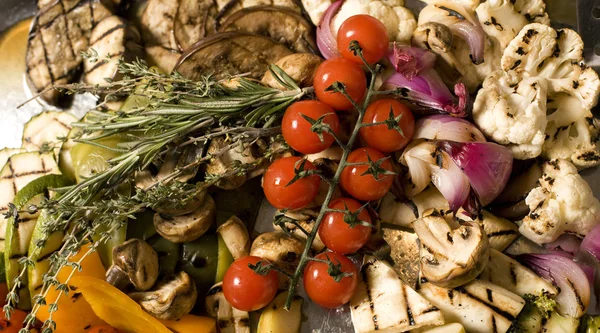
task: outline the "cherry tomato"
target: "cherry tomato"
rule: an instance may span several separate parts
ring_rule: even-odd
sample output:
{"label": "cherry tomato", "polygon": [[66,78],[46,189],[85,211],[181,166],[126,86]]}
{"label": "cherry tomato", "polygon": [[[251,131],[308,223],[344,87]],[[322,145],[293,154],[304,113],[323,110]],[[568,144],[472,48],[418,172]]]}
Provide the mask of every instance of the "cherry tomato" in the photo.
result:
{"label": "cherry tomato", "polygon": [[[292,184],[288,185],[295,176],[295,171],[302,163],[302,157],[283,157],[273,162],[266,171],[263,177],[263,187],[266,199],[274,206],[279,209],[299,209],[311,203],[319,191],[320,179],[316,174],[299,179]],[[317,168],[310,162],[305,160],[304,170],[314,170]]]}
{"label": "cherry tomato", "polygon": [[7,296],[9,292],[8,288],[6,283],[0,283],[0,302],[1,306],[3,306],[7,303],[6,300]]}
{"label": "cherry tomato", "polygon": [[23,328],[23,324],[26,317],[27,313],[21,310],[16,309],[11,312],[11,319],[7,321],[4,311],[0,311],[0,332],[5,333],[18,333],[21,328]]}
{"label": "cherry tomato", "polygon": [[403,104],[393,99],[381,99],[370,104],[367,109],[363,121],[364,124],[380,123],[390,119],[390,110],[392,110],[394,118],[398,119],[398,127],[401,129],[402,133],[395,128],[389,129],[388,125],[383,124],[379,125],[362,127],[359,132],[361,137],[369,146],[386,153],[397,151],[405,147],[411,141],[415,128],[415,121],[412,112]]}
{"label": "cherry tomato", "polygon": [[119,331],[113,327],[109,325],[94,325],[96,326],[92,326],[87,332],[88,333],[119,333]]}
{"label": "cherry tomato", "polygon": [[347,94],[357,103],[361,101],[365,95],[366,91],[366,77],[364,71],[355,63],[349,60],[342,58],[335,58],[324,61],[315,72],[313,84],[317,98],[328,105],[337,110],[343,110],[348,111],[353,108],[353,104],[341,92],[326,91],[327,88],[337,81],[345,85]]}
{"label": "cherry tomato", "polygon": [[[359,200],[368,201],[376,200],[382,197],[388,192],[392,185],[394,179],[392,175],[379,174],[376,179],[373,174],[362,175],[370,169],[369,163],[369,157],[372,162],[377,162],[386,157],[384,154],[375,149],[367,147],[368,148],[360,148],[355,150],[348,155],[347,162],[352,163],[366,163],[363,165],[354,165],[346,166],[342,172],[340,182],[343,189],[355,198]],[[390,160],[386,159],[379,164],[379,169],[393,171],[393,166]]]}
{"label": "cherry tomato", "polygon": [[225,274],[223,281],[223,289],[224,295],[228,302],[235,308],[244,311],[254,311],[262,308],[270,303],[276,295],[278,287],[278,277],[276,272],[272,270],[263,275],[257,273],[247,266],[250,264],[256,265],[260,260],[264,264],[269,264],[268,261],[256,256],[245,256],[233,262]]}
{"label": "cherry tomato", "polygon": [[[338,212],[334,212],[326,214],[319,228],[319,236],[326,247],[335,252],[346,254],[355,252],[364,246],[371,232],[371,228],[363,225],[358,224],[351,226],[347,223],[346,219],[348,215]],[[339,198],[330,203],[329,208],[339,210],[343,210],[347,208],[349,212],[354,213],[360,209],[362,205],[354,199],[348,198]],[[366,209],[362,209],[358,215],[358,220],[371,223],[371,219]]]}
{"label": "cherry tomato", "polygon": [[352,61],[360,65],[364,63],[361,58],[352,51],[349,48],[352,41],[357,41],[362,49],[364,59],[370,64],[380,61],[385,55],[388,49],[389,40],[386,27],[377,19],[369,15],[356,15],[350,17],[343,22],[338,31],[337,39],[338,49],[342,57]]}
{"label": "cherry tomato", "polygon": [[357,285],[357,270],[355,265],[346,257],[342,254],[334,252],[325,252],[316,256],[315,259],[326,260],[330,260],[336,265],[341,264],[341,272],[352,274],[349,276],[345,276],[337,283],[328,272],[329,264],[321,262],[311,261],[306,265],[303,278],[304,287],[308,295],[312,301],[323,307],[330,308],[336,308],[348,302],[351,298]]}
{"label": "cherry tomato", "polygon": [[333,109],[323,102],[311,100],[306,100],[293,103],[285,112],[282,122],[282,133],[285,140],[292,149],[304,154],[311,154],[321,152],[330,146],[334,141],[334,137],[330,134],[324,131],[322,132],[323,142],[319,137],[319,135],[311,130],[312,124],[302,116],[306,116],[316,121],[321,117],[324,117],[322,123],[328,125],[334,133],[339,134],[339,120]]}

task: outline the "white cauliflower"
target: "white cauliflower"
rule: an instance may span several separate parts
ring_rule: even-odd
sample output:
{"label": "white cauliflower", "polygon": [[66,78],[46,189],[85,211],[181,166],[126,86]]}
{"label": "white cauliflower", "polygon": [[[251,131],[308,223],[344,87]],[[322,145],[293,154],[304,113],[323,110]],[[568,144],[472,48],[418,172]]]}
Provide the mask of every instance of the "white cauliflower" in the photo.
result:
{"label": "white cauliflower", "polygon": [[[380,20],[385,26],[388,32],[388,36],[391,42],[408,43],[416,26],[416,20],[412,12],[403,6],[404,0],[347,0],[340,8],[338,12],[333,18],[331,22],[331,30],[334,38],[337,37],[337,32],[342,23],[348,18],[355,15],[364,14],[370,15]],[[319,24],[324,13],[331,3],[330,1],[316,0],[301,0],[312,21],[315,25]]]}
{"label": "white cauliflower", "polygon": [[477,7],[476,12],[484,30],[490,38],[498,42],[502,52],[507,47],[510,42],[521,30],[525,25],[535,22],[550,25],[550,21],[545,9],[545,3],[541,0],[526,1],[522,0],[517,1],[511,0],[488,0],[482,3]]}
{"label": "white cauliflower", "polygon": [[[533,158],[540,155],[547,159],[568,159],[580,169],[600,164],[600,154],[597,141],[599,133],[597,122],[593,117],[590,110],[597,103],[600,92],[600,79],[594,70],[583,65],[583,42],[577,33],[569,29],[557,30],[542,24],[534,23],[528,25],[509,43],[501,59],[502,74],[494,73],[488,80],[502,82],[501,76],[513,77],[511,88],[515,88],[515,94],[511,94],[513,103],[519,90],[523,90],[530,82],[544,82],[547,89],[545,112],[530,113],[530,118],[523,119],[525,123],[516,125],[525,128],[533,123],[540,125],[545,123],[545,140],[539,152],[539,141],[535,141],[536,151],[529,149],[522,154],[516,153],[515,157],[521,159]],[[494,133],[496,125],[489,123],[490,119],[496,119],[496,123],[509,123],[514,120],[501,119],[494,103],[490,99],[495,92],[490,91],[498,88],[498,84],[488,84],[478,93],[474,106],[474,120],[487,136],[500,143],[512,146],[518,146],[524,144],[518,137]],[[529,108],[525,108],[518,114],[525,114]]]}
{"label": "white cauliflower", "polygon": [[478,95],[473,108],[473,117],[475,122],[486,136],[498,143],[505,145],[511,149],[515,158],[520,159],[528,159],[540,156],[545,139],[545,132],[547,124],[546,115],[546,107],[547,94],[546,81],[535,77],[522,79],[513,71],[505,72],[500,70],[491,74],[483,83],[483,87]]}
{"label": "white cauliflower", "polygon": [[571,233],[581,236],[585,235],[600,222],[600,202],[595,197],[588,183],[578,174],[577,169],[572,163],[566,160],[551,160],[542,166],[543,174],[539,182],[539,186],[533,189],[526,198],[526,203],[530,209],[529,215],[524,218],[519,229],[521,234],[539,244],[549,243],[555,240],[563,233]]}

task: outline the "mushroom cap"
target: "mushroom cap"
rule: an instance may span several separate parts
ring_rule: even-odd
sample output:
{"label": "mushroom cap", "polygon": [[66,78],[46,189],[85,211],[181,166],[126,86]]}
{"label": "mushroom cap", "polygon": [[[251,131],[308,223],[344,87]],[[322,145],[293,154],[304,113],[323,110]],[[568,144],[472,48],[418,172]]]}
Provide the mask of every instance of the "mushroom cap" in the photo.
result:
{"label": "mushroom cap", "polygon": [[170,216],[179,216],[188,214],[192,213],[198,209],[202,205],[206,202],[207,191],[204,189],[195,194],[197,195],[183,205],[176,206],[165,204],[160,204],[153,208],[158,213]]}
{"label": "mushroom cap", "polygon": [[[134,238],[114,247],[113,250],[113,264],[106,274],[109,278],[112,270],[121,270],[127,277],[136,290],[144,291],[150,289],[157,280],[159,272],[159,266],[157,254],[149,244],[142,240]],[[114,281],[109,281],[109,283],[114,284]]]}
{"label": "mushroom cap", "polygon": [[[212,139],[207,152],[210,155],[219,155],[210,159],[210,162],[206,166],[206,174],[219,175],[226,173],[234,163],[248,164],[256,161],[256,159],[252,145],[241,145],[228,150],[223,153],[220,151],[231,143],[227,142],[225,137],[217,137]],[[215,185],[221,189],[232,190],[238,188],[244,184],[247,179],[247,175],[243,174],[235,174],[219,179]]]}
{"label": "mushroom cap", "polygon": [[176,320],[180,319],[191,311],[196,302],[197,296],[197,292],[195,283],[186,272],[181,271],[176,275],[158,283],[156,287],[153,291],[145,292],[137,292],[128,294],[132,299],[139,303],[142,308],[156,318],[163,320]]}
{"label": "mushroom cap", "polygon": [[235,260],[248,255],[250,251],[250,239],[248,231],[245,225],[236,215],[232,216],[224,223],[217,228],[217,233],[219,233],[223,239],[226,246]]}
{"label": "mushroom cap", "polygon": [[304,249],[305,242],[293,236],[289,236],[282,232],[268,232],[260,235],[254,240],[250,251],[250,255],[264,258],[284,270],[292,273],[299,262],[300,256]]}
{"label": "mushroom cap", "polygon": [[173,216],[157,213],[154,216],[154,225],[158,233],[164,238],[175,243],[180,243],[192,241],[203,235],[210,227],[214,221],[216,213],[216,206],[214,200],[210,195],[206,194],[203,203],[190,213],[185,215]]}
{"label": "mushroom cap", "polygon": [[454,288],[465,284],[473,280],[483,271],[489,259],[490,246],[487,237],[478,223],[463,224],[458,229],[452,230],[446,221],[436,210],[412,223],[414,229],[419,238],[420,246],[420,264],[422,276],[432,283],[447,288]]}

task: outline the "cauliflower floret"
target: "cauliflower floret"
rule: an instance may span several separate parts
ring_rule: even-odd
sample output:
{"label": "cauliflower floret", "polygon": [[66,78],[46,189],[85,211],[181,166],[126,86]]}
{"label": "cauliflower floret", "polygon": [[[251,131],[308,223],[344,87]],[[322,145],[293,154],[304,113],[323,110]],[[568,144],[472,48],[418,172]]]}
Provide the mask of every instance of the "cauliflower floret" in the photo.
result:
{"label": "cauliflower floret", "polygon": [[543,165],[543,174],[539,182],[539,186],[533,189],[526,198],[526,203],[530,208],[530,213],[523,220],[519,230],[521,234],[539,244],[549,243],[555,240],[562,234],[566,232],[584,236],[595,226],[600,222],[600,202],[595,197],[588,183],[579,175],[575,166],[567,160],[552,160]]}
{"label": "cauliflower floret", "polygon": [[327,0],[302,0],[301,2],[304,8],[308,14],[311,20],[314,24],[318,26],[326,10],[328,9],[332,2]]}
{"label": "cauliflower floret", "polygon": [[387,30],[390,41],[394,41],[404,43],[408,43],[416,26],[416,19],[411,11],[403,7],[403,1],[388,0],[384,1],[360,0],[346,0],[332,20],[331,25],[332,34],[336,38],[340,25],[347,19],[352,16],[362,14],[370,15],[378,19],[383,23]]}
{"label": "cauliflower floret", "polygon": [[456,4],[458,4],[466,8],[468,8],[472,10],[475,10],[480,3],[480,0],[420,0],[428,5],[433,4],[439,4],[445,2],[450,1]]}
{"label": "cauliflower floret", "polygon": [[477,7],[476,12],[485,32],[492,38],[498,42],[502,51],[507,47],[510,42],[521,30],[526,25],[533,22],[549,24],[548,14],[545,11],[545,4],[542,0],[528,1],[521,0],[516,2],[513,0],[488,0]]}
{"label": "cauliflower floret", "polygon": [[[534,23],[525,26],[506,48],[501,60],[501,72],[493,74],[485,80],[488,84],[477,95],[474,106],[474,118],[477,125],[482,128],[483,132],[497,142],[510,146],[518,159],[534,158],[540,155],[547,159],[568,159],[580,169],[600,164],[600,148],[598,144],[599,128],[590,110],[597,103],[600,92],[600,79],[594,70],[583,65],[583,42],[577,33],[569,29],[557,30],[542,24]],[[522,119],[514,118],[514,123],[505,122],[499,115],[499,110],[504,104],[514,104],[513,109],[520,106],[525,114],[528,110],[539,109],[536,113]],[[538,97],[543,103],[525,104],[526,100],[514,100],[516,96],[527,97],[518,91],[533,93],[532,81],[548,91]],[[498,91],[503,91],[511,96],[510,103],[501,100],[503,95]],[[545,125],[543,141],[537,131]],[[514,78],[511,83],[501,81],[503,76]],[[511,124],[511,130],[503,129],[497,125]],[[509,135],[512,131],[535,136]],[[494,103],[495,94],[501,99]],[[519,140],[526,137],[530,141],[526,142]],[[514,88],[512,95],[509,88]]]}
{"label": "cauliflower floret", "polygon": [[515,158],[520,159],[527,159],[534,158],[540,155],[545,139],[545,131],[547,123],[546,116],[546,102],[547,96],[546,81],[535,78],[521,78],[513,72],[496,71],[485,80],[474,104],[473,111],[474,120],[484,134],[493,140],[510,148]]}

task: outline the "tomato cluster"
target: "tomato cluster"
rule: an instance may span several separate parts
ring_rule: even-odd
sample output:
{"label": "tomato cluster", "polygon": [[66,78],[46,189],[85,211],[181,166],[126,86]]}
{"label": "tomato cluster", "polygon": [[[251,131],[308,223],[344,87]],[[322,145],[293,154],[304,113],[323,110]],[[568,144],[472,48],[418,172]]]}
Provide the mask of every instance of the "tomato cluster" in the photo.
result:
{"label": "tomato cluster", "polygon": [[[413,136],[415,121],[411,111],[402,103],[393,99],[380,99],[371,103],[365,112],[359,133],[360,141],[364,146],[349,153],[339,179],[339,185],[347,196],[330,202],[317,233],[330,252],[322,252],[307,262],[303,275],[304,288],[312,301],[324,307],[338,307],[349,301],[357,285],[357,268],[346,255],[357,252],[365,245],[372,232],[372,219],[366,207],[368,202],[380,199],[390,190],[394,180],[394,166],[389,154],[400,150],[406,146]],[[367,93],[367,76],[361,65],[377,63],[385,56],[388,50],[387,30],[381,22],[369,15],[357,15],[346,20],[339,29],[337,40],[341,57],[324,61],[315,71],[313,84],[316,100],[298,101],[288,107],[282,119],[282,134],[285,141],[292,149],[301,154],[315,154],[323,151],[339,141],[342,128],[337,112],[352,113],[363,103]],[[279,158],[271,164],[263,176],[263,187],[266,199],[277,209],[294,210],[303,208],[313,203],[320,189],[321,176],[313,163],[297,156]],[[249,264],[266,261],[256,257],[246,257],[237,260],[226,273],[223,285],[225,297],[235,307],[242,310],[252,311],[266,306],[274,297],[277,289],[277,274],[273,271],[263,274],[249,268]]]}

